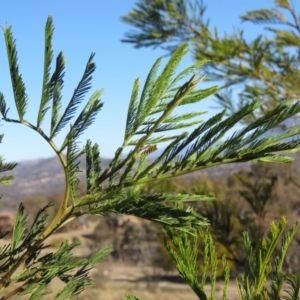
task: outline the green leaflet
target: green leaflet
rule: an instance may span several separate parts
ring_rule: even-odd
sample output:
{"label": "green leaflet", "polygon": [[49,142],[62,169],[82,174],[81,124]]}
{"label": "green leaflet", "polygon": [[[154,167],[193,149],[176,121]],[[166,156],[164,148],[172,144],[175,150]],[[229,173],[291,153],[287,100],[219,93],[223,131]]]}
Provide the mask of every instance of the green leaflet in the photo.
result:
{"label": "green leaflet", "polygon": [[[1,155],[0,158],[0,173],[3,172],[5,172],[13,170],[17,165],[17,163],[15,162],[4,163],[4,159]],[[12,175],[6,175],[1,177],[0,178],[0,184],[7,185],[9,185],[14,178]],[[2,140],[4,135],[2,134],[0,134],[0,143],[2,143]]]}
{"label": "green leaflet", "polygon": [[89,91],[91,87],[90,82],[92,78],[92,73],[95,71],[96,67],[95,63],[92,62],[93,58],[95,54],[93,53],[92,53],[89,58],[85,69],[82,77],[74,91],[72,96],[66,108],[61,117],[60,117],[52,130],[51,134],[51,138],[53,138],[61,129],[65,127],[68,122],[73,118],[77,108],[78,104],[82,102],[83,99],[85,94]]}
{"label": "green leaflet", "polygon": [[61,91],[62,93],[64,72],[66,62],[64,57],[63,52],[60,52],[56,60],[56,67],[51,78],[50,82],[49,91],[49,95],[52,99],[52,106],[51,123],[50,136],[54,136],[55,132],[55,130],[61,117],[61,109],[62,103],[61,105],[62,98]]}
{"label": "green leaflet", "polygon": [[45,39],[44,62],[44,68],[43,83],[41,100],[38,114],[37,123],[37,127],[41,127],[40,126],[44,119],[45,115],[47,111],[50,107],[49,106],[47,107],[51,99],[50,88],[50,70],[53,57],[52,40],[52,38],[54,30],[53,21],[52,17],[48,17],[45,28]]}
{"label": "green leaflet", "polygon": [[17,52],[15,40],[11,31],[11,27],[4,28],[4,34],[6,46],[9,65],[10,69],[10,73],[15,102],[20,121],[23,120],[24,115],[26,111],[28,105],[28,101],[24,83],[21,75],[19,71]]}

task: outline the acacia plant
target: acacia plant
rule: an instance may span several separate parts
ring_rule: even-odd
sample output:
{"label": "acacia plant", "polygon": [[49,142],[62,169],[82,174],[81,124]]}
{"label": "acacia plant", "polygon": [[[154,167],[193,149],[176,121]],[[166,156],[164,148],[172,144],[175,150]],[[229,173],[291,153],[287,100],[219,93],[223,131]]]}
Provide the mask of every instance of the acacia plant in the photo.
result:
{"label": "acacia plant", "polygon": [[[205,60],[176,73],[179,63],[187,52],[187,45],[180,45],[160,72],[161,57],[156,60],[140,93],[139,79],[135,80],[130,98],[123,143],[116,151],[115,155],[108,167],[102,171],[98,144],[87,141],[83,150],[78,147],[78,138],[93,122],[103,103],[100,99],[103,90],[96,90],[87,101],[82,111],[75,117],[78,105],[84,101],[85,95],[91,88],[92,75],[95,70],[94,52],[89,58],[82,76],[70,100],[63,109],[62,95],[65,63],[63,52],[58,53],[54,69],[51,73],[53,54],[52,46],[53,22],[49,16],[45,28],[44,67],[42,91],[37,119],[30,122],[25,116],[29,101],[18,63],[16,43],[10,26],[3,29],[17,116],[10,116],[4,94],[0,93],[0,111],[4,122],[11,122],[31,128],[47,142],[60,160],[65,176],[65,191],[58,210],[53,218],[47,220],[47,210],[50,204],[40,208],[30,229],[26,231],[26,217],[23,205],[19,206],[10,243],[0,248],[0,288],[3,300],[28,293],[31,299],[41,299],[48,293],[44,289],[56,277],[66,284],[52,299],[69,299],[80,293],[87,286],[92,284],[89,274],[91,269],[114,250],[110,247],[100,249],[87,258],[72,257],[72,250],[79,244],[64,242],[55,253],[44,254],[42,250],[47,246],[47,238],[57,230],[78,217],[89,214],[99,216],[115,213],[132,215],[161,224],[167,231],[170,237],[167,247],[175,260],[180,274],[191,286],[200,299],[207,299],[203,289],[206,278],[206,272],[211,265],[212,300],[216,275],[216,257],[212,240],[205,228],[209,225],[208,220],[193,211],[192,207],[184,209],[182,203],[186,201],[211,201],[215,199],[205,195],[142,193],[145,184],[178,176],[222,164],[250,161],[258,161],[288,163],[294,159],[283,155],[284,151],[298,151],[300,140],[281,141],[300,133],[300,125],[275,136],[262,136],[273,127],[300,112],[300,103],[291,104],[284,102],[224,140],[224,135],[242,119],[260,107],[255,99],[227,118],[225,110],[204,121],[197,119],[204,111],[195,111],[188,113],[175,112],[179,106],[195,104],[221,89],[215,86],[203,90],[195,88],[204,77],[199,75]],[[267,241],[262,241],[261,246],[252,251],[246,234],[245,241],[250,260],[249,271],[239,280],[240,295],[254,295],[256,300],[264,290],[264,279],[271,272],[268,259],[285,225],[284,220],[279,226],[272,225],[272,233]],[[79,160],[86,158],[87,192],[82,197],[78,193]],[[197,232],[205,241],[204,258],[201,283],[198,282],[197,256]],[[278,278],[273,290],[280,291],[278,280],[282,279],[280,266],[291,234],[285,238],[281,255],[276,265]],[[167,145],[153,162],[147,164],[147,154],[162,146],[165,141]],[[56,144],[55,139],[61,130],[68,125],[69,130],[60,146]],[[2,158],[0,171],[10,171],[17,163],[4,163]],[[50,113],[50,132],[45,132],[42,127],[47,113]],[[191,127],[195,129],[171,135],[169,131]],[[224,257],[223,262],[225,270],[225,288],[228,281],[228,268]],[[1,183],[6,184],[12,180],[12,176],[2,176]],[[290,281],[295,292],[299,284],[291,276]],[[127,299],[138,299],[134,296],[126,295]],[[127,148],[131,149],[127,155],[122,154]],[[260,255],[254,256],[255,250]]]}

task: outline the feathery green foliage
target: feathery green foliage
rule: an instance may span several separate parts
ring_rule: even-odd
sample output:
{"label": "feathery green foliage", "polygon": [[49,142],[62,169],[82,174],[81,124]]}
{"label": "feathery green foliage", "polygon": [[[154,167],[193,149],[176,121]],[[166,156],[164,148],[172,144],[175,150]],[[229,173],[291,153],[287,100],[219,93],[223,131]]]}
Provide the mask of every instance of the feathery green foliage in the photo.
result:
{"label": "feathery green foliage", "polygon": [[140,299],[135,296],[131,294],[126,294],[126,300],[138,300]]}
{"label": "feathery green foliage", "polygon": [[212,29],[205,17],[206,8],[204,2],[210,7],[210,1],[198,0],[163,0],[155,1],[139,0],[128,14],[122,17],[123,21],[131,26],[122,41],[133,44],[135,48],[150,47],[161,47],[169,53],[173,53],[180,44],[188,42],[192,46],[194,59],[198,62],[209,59],[209,63],[204,66],[208,81],[224,82],[225,86],[239,92],[234,104],[230,89],[225,89],[215,94],[217,103],[222,107],[227,108],[231,113],[240,109],[247,103],[253,99],[259,99],[261,105],[256,111],[244,117],[243,121],[250,123],[256,118],[262,116],[284,101],[296,101],[300,98],[299,77],[300,19],[292,0],[273,0],[273,7],[267,9],[261,8],[247,12],[239,18],[244,22],[249,22],[259,25],[265,25],[265,30],[273,35],[264,36],[261,34],[249,41],[246,37],[243,30],[236,30],[232,33],[226,33],[221,36],[216,28]]}
{"label": "feathery green foliage", "polygon": [[16,106],[20,121],[22,121],[28,104],[27,93],[26,95],[25,86],[22,77],[19,71],[17,52],[15,40],[11,31],[11,27],[4,28],[4,34],[7,52],[11,79],[14,96]]}
{"label": "feathery green foliage", "polygon": [[[72,119],[79,103],[83,100],[84,96],[89,90],[91,87],[90,82],[92,78],[92,74],[95,70],[96,67],[92,60],[95,54],[92,52],[88,61],[83,75],[80,81],[74,91],[70,101],[66,108],[64,112],[55,125],[51,134],[51,139]],[[99,101],[97,96],[100,96],[101,93],[97,92],[92,97],[90,101],[87,105],[87,107],[78,118],[77,122],[74,123],[74,127],[78,126],[79,124],[83,122],[82,118],[87,114],[87,108],[90,108],[91,103],[95,102],[98,104],[94,109],[93,113],[96,113],[99,105],[96,101]],[[84,126],[85,129],[88,125]],[[87,121],[85,119],[85,124]],[[92,112],[90,112],[89,116]],[[92,119],[93,121],[93,116]]]}
{"label": "feathery green foliage", "polygon": [[[132,215],[161,224],[165,228],[170,240],[166,245],[176,263],[181,275],[191,286],[200,299],[208,299],[203,290],[208,274],[211,282],[211,294],[210,299],[214,299],[218,259],[212,238],[206,229],[209,225],[208,220],[190,207],[183,206],[183,202],[198,201],[214,201],[215,198],[204,195],[149,193],[145,194],[142,189],[145,184],[162,180],[223,164],[250,161],[262,161],[286,163],[294,159],[281,153],[299,150],[300,140],[281,141],[300,133],[300,127],[296,127],[278,136],[262,136],[275,126],[300,112],[300,103],[282,103],[264,115],[222,141],[225,134],[244,118],[255,113],[260,106],[259,101],[251,101],[230,116],[225,118],[226,110],[204,121],[196,120],[184,122],[199,116],[204,112],[180,113],[178,106],[196,103],[221,90],[216,86],[202,90],[195,89],[204,78],[199,73],[204,61],[188,68],[176,75],[179,64],[187,52],[187,44],[182,45],[177,48],[160,73],[159,67],[162,59],[158,59],[150,71],[141,93],[139,93],[139,80],[135,81],[129,104],[124,139],[108,167],[102,171],[99,146],[88,140],[83,150],[79,148],[78,138],[92,123],[103,105],[100,99],[102,89],[94,92],[75,121],[70,123],[85,95],[91,88],[92,74],[95,70],[94,53],[90,56],[82,77],[63,113],[61,113],[65,61],[62,51],[58,54],[54,71],[50,79],[52,60],[52,18],[49,17],[46,24],[44,73],[41,103],[37,118],[37,127],[23,118],[28,103],[24,84],[18,68],[15,43],[10,27],[4,29],[12,81],[19,119],[9,118],[4,96],[0,93],[0,111],[4,121],[22,124],[39,133],[50,145],[60,160],[65,176],[65,189],[64,196],[53,219],[47,219],[47,206],[40,209],[29,231],[25,233],[27,216],[21,203],[18,211],[10,244],[1,248],[0,287],[5,300],[17,295],[31,294],[31,299],[42,299],[45,295],[44,288],[56,277],[66,284],[53,299],[69,299],[81,293],[85,287],[92,284],[88,272],[113,250],[109,247],[100,249],[88,258],[75,258],[71,252],[78,244],[64,242],[55,253],[43,254],[45,240],[61,227],[82,215],[104,216],[111,213]],[[266,276],[270,270],[267,264],[285,224],[283,220],[280,226],[272,225],[271,235],[262,242],[258,250],[260,260],[254,262],[249,241],[245,234],[246,249],[251,263],[245,276],[241,278],[240,290],[242,294],[250,287],[242,280],[256,271],[258,283],[254,285],[257,295],[262,291]],[[79,163],[85,153],[86,159],[87,193],[80,197],[77,192],[79,181],[77,174],[80,170]],[[201,283],[198,280],[197,251],[198,233],[204,244],[204,260]],[[40,127],[53,100],[49,136]],[[277,261],[279,275],[283,258],[292,235],[288,232]],[[161,146],[162,141],[169,143],[152,163],[147,163],[147,156]],[[57,146],[53,139],[67,125],[71,126],[61,146]],[[226,289],[229,278],[229,269],[224,257],[222,261],[225,277],[223,299],[226,299]],[[170,130],[188,128],[196,124],[195,129],[175,135],[168,134]],[[298,277],[290,276],[288,280],[293,294],[296,289]],[[1,171],[11,170],[16,163],[1,164]],[[5,289],[13,283],[21,284],[10,292]],[[124,149],[130,146],[131,150],[127,155],[123,154]],[[273,285],[274,292],[279,281],[275,278]],[[131,295],[126,295],[127,299],[138,299]],[[182,85],[178,82],[183,79],[187,80]]]}
{"label": "feathery green foliage", "polygon": [[[287,280],[290,284],[289,292],[292,297],[286,297],[286,299],[298,299],[299,284],[297,284],[294,276],[284,276],[282,270],[282,264],[289,245],[296,231],[298,223],[288,230],[283,237],[279,255],[275,257],[275,261],[273,264],[271,255],[273,254],[275,247],[278,243],[285,227],[287,223],[286,219],[282,218],[278,224],[271,222],[270,231],[267,237],[261,239],[258,243],[257,247],[253,249],[252,244],[247,233],[244,234],[244,243],[247,256],[246,267],[245,272],[237,281],[239,291],[240,299],[280,299],[280,294],[284,280]],[[266,288],[267,280],[271,277],[271,289],[270,291]]]}
{"label": "feathery green foliage", "polygon": [[51,124],[51,128],[50,135],[54,137],[55,131],[54,133],[55,128],[57,128],[59,120],[60,120],[61,108],[61,97],[62,99],[61,93],[63,86],[63,79],[64,75],[65,61],[64,56],[62,52],[60,52],[56,59],[56,67],[50,81],[50,86],[49,90],[50,96],[52,99],[52,107]]}
{"label": "feathery green foliage", "polygon": [[47,107],[51,98],[50,97],[50,73],[51,63],[53,58],[52,39],[53,34],[54,30],[52,17],[49,17],[46,24],[45,29],[45,40],[44,61],[44,69],[43,84],[41,101],[39,110],[37,123],[37,127],[40,127],[41,124],[49,107]]}
{"label": "feathery green foliage", "polygon": [[[200,238],[203,242],[204,247],[203,256],[203,265],[200,271],[199,269],[198,258],[199,243],[197,234],[195,236],[184,233],[177,232],[171,228],[165,228],[170,241],[166,241],[166,248],[171,255],[175,262],[178,270],[183,279],[188,283],[198,297],[202,300],[208,299],[207,295],[204,291],[204,287],[207,281],[208,274],[210,273],[210,280],[211,294],[209,298],[210,300],[215,299],[215,289],[217,269],[217,257],[214,243],[210,234],[207,230],[203,231],[198,229]],[[223,257],[222,262],[225,277],[224,283],[223,296],[225,298],[227,286],[229,279],[229,271],[225,256]],[[201,279],[197,278],[201,273]]]}
{"label": "feathery green foliage", "polygon": [[[1,155],[0,158],[0,173],[3,172],[5,172],[13,170],[17,165],[17,163],[16,162],[4,163],[4,159]],[[14,177],[10,175],[7,175],[0,177],[0,183],[4,185],[9,185],[14,178]],[[3,134],[0,134],[0,145],[2,142],[2,140],[4,136]]]}

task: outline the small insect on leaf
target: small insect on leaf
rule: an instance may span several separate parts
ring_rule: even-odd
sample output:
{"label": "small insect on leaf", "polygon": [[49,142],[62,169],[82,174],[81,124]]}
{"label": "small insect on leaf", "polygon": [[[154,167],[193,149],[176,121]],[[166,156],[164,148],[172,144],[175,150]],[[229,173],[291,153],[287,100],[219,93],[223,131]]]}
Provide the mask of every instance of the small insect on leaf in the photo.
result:
{"label": "small insect on leaf", "polygon": [[156,144],[152,145],[148,145],[141,149],[142,150],[141,155],[142,157],[146,156],[155,151],[158,149]]}

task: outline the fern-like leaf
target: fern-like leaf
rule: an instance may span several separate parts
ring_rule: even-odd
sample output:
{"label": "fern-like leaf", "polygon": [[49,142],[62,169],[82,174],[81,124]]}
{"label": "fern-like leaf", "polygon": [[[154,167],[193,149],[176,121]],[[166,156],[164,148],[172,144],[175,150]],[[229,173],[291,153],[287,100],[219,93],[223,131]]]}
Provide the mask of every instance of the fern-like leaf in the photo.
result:
{"label": "fern-like leaf", "polygon": [[287,300],[299,300],[300,286],[300,272],[296,273],[298,274],[290,274],[285,277],[285,280],[288,286],[287,287],[285,290],[285,292],[289,295],[287,296],[283,296],[282,299]]}
{"label": "fern-like leaf", "polygon": [[156,81],[157,73],[159,67],[161,62],[162,58],[158,58],[160,59],[157,59],[150,71],[147,77],[141,96],[137,110],[134,127],[133,130],[136,130],[140,125],[146,117],[144,113],[143,112],[149,105],[148,103],[154,89],[154,85]]}
{"label": "fern-like leaf", "polygon": [[136,79],[134,83],[134,84],[130,100],[129,105],[126,124],[125,130],[125,134],[124,141],[126,143],[129,137],[134,133],[135,128],[136,118],[138,109],[137,100],[138,102],[139,83],[139,79]]}
{"label": "fern-like leaf", "polygon": [[270,296],[274,298],[280,298],[280,294],[283,286],[283,284],[285,278],[288,284],[293,282],[288,280],[296,279],[295,285],[291,284],[288,293],[291,297],[291,298],[286,297],[286,299],[293,299],[297,300],[299,294],[300,282],[300,277],[295,276],[284,276],[282,269],[283,263],[287,253],[287,251],[292,240],[296,233],[298,225],[297,221],[284,235],[279,252],[275,259],[275,271],[272,277]]}
{"label": "fern-like leaf", "polygon": [[[174,124],[172,123],[160,125],[153,131],[155,132],[163,132],[167,131],[180,129],[190,127],[194,125],[196,125],[203,122],[202,120],[198,120],[196,121],[195,121],[187,123],[178,123]],[[143,128],[136,132],[136,134],[145,134],[149,133],[152,127],[151,125],[150,125]]]}
{"label": "fern-like leaf", "polygon": [[245,15],[241,16],[242,21],[250,21],[254,23],[261,24],[271,24],[269,23],[276,24],[283,24],[287,21],[284,15],[277,10],[263,9],[259,9],[261,10],[253,10],[249,12]]}
{"label": "fern-like leaf", "polygon": [[84,151],[80,151],[78,147],[77,143],[74,137],[75,133],[75,131],[72,126],[70,126],[70,130],[68,135],[67,138],[67,165],[68,183],[71,189],[71,195],[74,202],[77,198],[78,186],[80,181],[78,177],[77,178],[77,173],[81,171],[79,167],[79,163],[80,163],[79,159],[81,155],[82,155]]}
{"label": "fern-like leaf", "polygon": [[7,118],[7,114],[9,110],[9,108],[6,108],[6,102],[3,94],[0,91],[0,112],[5,120]]}
{"label": "fern-like leaf", "polygon": [[[190,234],[194,234],[194,230],[189,226],[192,224],[196,226],[208,226],[208,220],[197,214],[190,208],[186,210],[175,208],[177,207],[169,207],[162,204],[162,202],[172,198],[165,195],[157,194],[145,195],[141,195],[140,190],[132,188],[121,189],[117,186],[111,192],[104,195],[102,197],[90,195],[86,196],[86,199],[82,199],[80,205],[90,205],[90,214],[100,215],[106,213],[116,213],[136,216],[145,219],[167,226],[175,227],[179,230],[186,232]],[[178,196],[179,199],[186,198],[187,195],[183,196]],[[94,203],[100,203],[93,208],[91,206]],[[120,193],[116,193],[116,191],[120,191]],[[201,199],[201,195],[200,197],[197,199]]]}
{"label": "fern-like leaf", "polygon": [[49,97],[52,97],[52,106],[51,123],[50,136],[53,137],[55,132],[54,131],[58,124],[59,120],[61,116],[60,115],[62,105],[61,102],[62,97],[61,93],[63,86],[64,81],[63,81],[65,65],[65,61],[64,57],[63,52],[60,52],[56,60],[56,67],[50,81],[49,93]]}
{"label": "fern-like leaf", "polygon": [[13,230],[11,241],[11,247],[10,249],[12,260],[14,260],[18,259],[21,254],[18,251],[18,249],[22,244],[25,237],[25,232],[27,223],[26,221],[27,217],[24,213],[24,207],[21,202],[19,206],[19,207],[14,225]]}
{"label": "fern-like leaf", "polygon": [[[90,98],[88,102],[72,126],[72,134],[74,139],[76,139],[93,123],[95,118],[97,114],[101,109],[103,105],[103,104],[100,99],[101,93],[102,95],[103,90],[96,90]],[[65,148],[67,144],[68,136],[64,141],[60,150],[61,153]]]}
{"label": "fern-like leaf", "polygon": [[[4,163],[4,159],[1,155],[0,157],[0,173],[10,171],[14,169],[17,165],[17,163],[15,162]],[[0,184],[7,185],[9,185],[14,178],[14,177],[10,175],[7,175],[0,177]],[[0,142],[1,144],[4,135],[2,134],[0,134]]]}
{"label": "fern-like leaf", "polygon": [[[154,137],[147,139],[144,143],[145,145],[156,144],[172,140],[176,139],[180,135],[177,135],[173,136],[162,136]],[[128,146],[136,146],[138,143],[140,139],[136,140],[133,140],[128,143]]]}
{"label": "fern-like leaf", "polygon": [[145,119],[149,114],[155,107],[160,100],[169,92],[169,87],[173,76],[176,69],[182,58],[187,52],[187,45],[183,45],[178,47],[178,48],[168,62],[160,76],[156,80],[155,77],[158,67],[160,63],[160,60],[157,60],[149,74],[143,91],[138,109],[136,121],[135,128],[137,128],[143,123]]}
{"label": "fern-like leaf", "polygon": [[44,66],[43,83],[41,100],[38,114],[37,123],[37,127],[40,127],[41,123],[42,123],[46,113],[49,108],[47,106],[50,100],[50,68],[53,57],[52,40],[53,32],[54,30],[53,21],[52,17],[48,17],[45,28],[45,38],[44,61]]}
{"label": "fern-like leaf", "polygon": [[7,52],[11,78],[14,97],[15,102],[20,121],[22,121],[27,108],[28,102],[27,96],[24,83],[21,75],[19,71],[17,52],[15,40],[11,31],[11,27],[4,28],[4,34]]}
{"label": "fern-like leaf", "polygon": [[86,174],[87,188],[87,192],[89,193],[93,191],[93,189],[100,190],[100,192],[102,188],[101,184],[100,186],[95,186],[96,182],[99,177],[101,173],[101,161],[98,144],[95,144],[94,147],[89,139],[86,144],[85,150],[86,156]]}
{"label": "fern-like leaf", "polygon": [[60,130],[64,128],[67,123],[72,119],[77,108],[83,99],[85,94],[90,90],[91,86],[92,73],[95,71],[96,67],[95,63],[92,62],[93,58],[95,54],[93,53],[92,53],[87,63],[84,73],[73,94],[70,101],[67,106],[64,112],[58,121],[53,129],[51,134],[51,138],[53,138]]}

